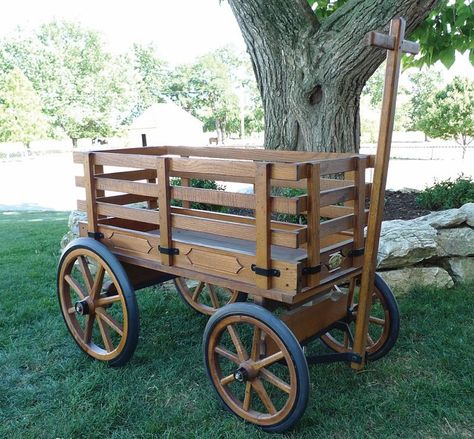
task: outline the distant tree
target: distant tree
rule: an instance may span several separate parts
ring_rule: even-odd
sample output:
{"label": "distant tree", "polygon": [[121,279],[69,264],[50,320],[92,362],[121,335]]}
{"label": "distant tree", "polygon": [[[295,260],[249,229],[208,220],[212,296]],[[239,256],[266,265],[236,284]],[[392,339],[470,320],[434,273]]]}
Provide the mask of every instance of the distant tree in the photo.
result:
{"label": "distant tree", "polygon": [[134,71],[128,75],[133,75],[134,88],[136,92],[135,101],[128,117],[124,123],[128,123],[143,113],[143,111],[155,103],[159,103],[164,102],[165,83],[168,77],[169,69],[166,63],[158,57],[156,48],[153,44],[145,45],[133,44],[132,53],[127,57],[127,61]]}
{"label": "distant tree", "polygon": [[233,86],[233,70],[238,63],[238,59],[228,50],[222,50],[199,57],[193,64],[178,66],[170,75],[166,93],[169,98],[178,103],[185,109],[204,122],[204,130],[216,130],[221,143],[230,133],[239,132],[240,127],[239,112],[239,100]]}
{"label": "distant tree", "polygon": [[430,122],[427,117],[428,111],[432,105],[432,101],[437,91],[441,88],[442,80],[440,72],[432,69],[423,69],[409,76],[410,84],[409,95],[411,96],[410,100],[408,113],[409,115],[406,128],[411,131],[420,131],[424,133],[426,138],[429,128]]}
{"label": "distant tree", "polygon": [[362,91],[362,96],[369,96],[371,107],[376,108],[381,104],[383,96],[384,78],[384,65],[381,65],[375,72],[368,80],[365,85]]}
{"label": "distant tree", "polygon": [[424,115],[420,116],[420,123],[422,123],[426,133],[430,136],[446,139],[453,139],[462,146],[464,159],[467,146],[474,140],[474,82],[467,79],[456,77],[453,81],[444,88],[438,92],[430,99]]}
{"label": "distant tree", "polygon": [[70,138],[76,147],[78,138],[105,136],[113,134],[117,129],[127,103],[125,98],[130,84],[123,77],[117,64],[110,53],[106,50],[98,32],[82,28],[79,24],[64,22],[52,22],[41,26],[35,34],[25,37],[21,32],[16,36],[0,43],[0,61],[2,70],[8,70],[17,67],[28,77],[41,99],[44,112],[49,118],[51,125],[62,130]]}
{"label": "distant tree", "polygon": [[42,138],[47,136],[49,126],[43,113],[40,100],[31,83],[20,70],[15,68],[6,74],[0,77],[0,142],[20,142],[24,143],[29,151],[31,141]]}

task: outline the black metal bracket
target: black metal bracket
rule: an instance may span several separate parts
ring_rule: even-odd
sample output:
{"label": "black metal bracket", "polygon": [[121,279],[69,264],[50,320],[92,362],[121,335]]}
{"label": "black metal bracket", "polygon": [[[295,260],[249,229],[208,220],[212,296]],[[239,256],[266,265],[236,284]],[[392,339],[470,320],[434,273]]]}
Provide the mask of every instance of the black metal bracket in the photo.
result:
{"label": "black metal bracket", "polygon": [[356,257],[364,255],[365,248],[361,248],[357,249],[352,249],[348,254],[348,256],[351,256]]}
{"label": "black metal bracket", "polygon": [[88,237],[96,240],[103,239],[104,237],[103,233],[99,232],[88,232]]}
{"label": "black metal bracket", "polygon": [[302,273],[303,275],[314,274],[321,272],[321,265],[317,265],[319,266],[308,267],[304,267],[302,270]]}
{"label": "black metal bracket", "polygon": [[310,356],[306,357],[308,364],[318,364],[340,362],[350,362],[360,364],[362,364],[362,360],[363,360],[361,356],[353,352],[345,352],[343,353],[335,353],[319,355]]}
{"label": "black metal bracket", "polygon": [[280,277],[280,271],[276,269],[267,269],[261,268],[256,266],[256,264],[252,264],[251,266],[251,270],[255,272],[258,276],[259,275],[267,277]]}
{"label": "black metal bracket", "polygon": [[161,254],[172,255],[178,255],[179,253],[179,249],[175,248],[169,248],[158,246],[158,249]]}

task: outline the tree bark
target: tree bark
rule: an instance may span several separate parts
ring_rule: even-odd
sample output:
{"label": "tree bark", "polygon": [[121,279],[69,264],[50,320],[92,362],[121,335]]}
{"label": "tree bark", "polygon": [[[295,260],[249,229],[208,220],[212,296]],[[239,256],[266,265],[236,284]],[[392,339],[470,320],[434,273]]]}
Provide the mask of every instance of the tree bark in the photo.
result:
{"label": "tree bark", "polygon": [[72,144],[74,149],[77,148],[78,144],[78,140],[79,139],[75,138],[70,139],[72,140]]}
{"label": "tree bark", "polygon": [[360,125],[359,112],[361,91],[366,82],[386,57],[383,50],[368,47],[365,43],[365,35],[372,30],[388,31],[389,22],[393,17],[404,16],[407,20],[409,33],[430,13],[440,0],[350,0],[320,24],[306,0],[228,0],[240,27],[251,58],[265,113],[265,148],[276,149],[342,152],[358,151],[360,142]]}

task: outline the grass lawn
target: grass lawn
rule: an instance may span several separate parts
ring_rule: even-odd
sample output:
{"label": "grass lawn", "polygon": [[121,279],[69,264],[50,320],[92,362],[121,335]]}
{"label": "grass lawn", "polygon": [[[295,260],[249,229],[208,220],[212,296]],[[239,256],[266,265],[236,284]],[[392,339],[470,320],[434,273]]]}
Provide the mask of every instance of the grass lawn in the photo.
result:
{"label": "grass lawn", "polygon": [[[80,351],[67,332],[58,308],[55,289],[56,266],[59,256],[58,242],[66,229],[67,213],[20,213],[6,214],[0,212],[0,438],[133,438],[137,437],[202,438],[247,438],[268,436],[257,429],[245,424],[221,409],[207,379],[201,356],[201,338],[207,319],[193,312],[182,303],[171,285],[144,290],[138,294],[141,316],[141,341],[131,362],[123,368],[113,369],[90,359]],[[289,437],[328,438],[402,438],[474,437],[474,285],[446,291],[419,290],[399,298],[402,319],[400,339],[394,349],[388,356],[356,374],[343,364],[311,366],[311,400],[305,415]]]}

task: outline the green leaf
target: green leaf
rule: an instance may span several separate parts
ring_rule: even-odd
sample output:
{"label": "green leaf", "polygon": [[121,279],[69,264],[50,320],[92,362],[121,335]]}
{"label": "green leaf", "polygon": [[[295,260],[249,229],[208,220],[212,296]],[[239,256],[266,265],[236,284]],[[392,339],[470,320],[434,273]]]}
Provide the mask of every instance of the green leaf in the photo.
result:
{"label": "green leaf", "polygon": [[474,49],[471,49],[469,52],[469,58],[470,62],[474,67]]}
{"label": "green leaf", "polygon": [[439,59],[448,70],[454,63],[455,61],[455,49],[452,47],[450,47],[446,49],[439,53]]}

